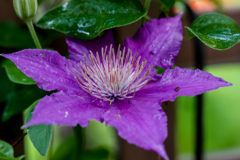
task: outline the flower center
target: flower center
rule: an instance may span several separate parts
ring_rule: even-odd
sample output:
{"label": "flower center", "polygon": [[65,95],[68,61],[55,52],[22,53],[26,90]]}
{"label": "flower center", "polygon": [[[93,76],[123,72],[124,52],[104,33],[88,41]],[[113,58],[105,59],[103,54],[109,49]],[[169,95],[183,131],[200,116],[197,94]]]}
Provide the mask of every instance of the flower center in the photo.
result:
{"label": "flower center", "polygon": [[141,73],[146,65],[147,61],[146,58],[140,62],[141,56],[138,56],[138,52],[133,55],[132,56],[132,52],[129,48],[126,53],[125,48],[121,51],[119,46],[116,55],[114,49],[111,45],[107,55],[107,45],[104,50],[102,47],[101,56],[99,56],[98,51],[95,56],[91,51],[89,55],[84,54],[85,63],[81,62],[78,64],[79,70],[73,68],[77,75],[75,78],[81,88],[89,93],[93,96],[103,100],[112,102],[116,99],[122,100],[126,98],[130,98],[134,97],[136,91],[140,90],[143,87],[149,82],[152,77],[153,76],[149,76],[151,70],[151,66],[147,69],[145,73]]}

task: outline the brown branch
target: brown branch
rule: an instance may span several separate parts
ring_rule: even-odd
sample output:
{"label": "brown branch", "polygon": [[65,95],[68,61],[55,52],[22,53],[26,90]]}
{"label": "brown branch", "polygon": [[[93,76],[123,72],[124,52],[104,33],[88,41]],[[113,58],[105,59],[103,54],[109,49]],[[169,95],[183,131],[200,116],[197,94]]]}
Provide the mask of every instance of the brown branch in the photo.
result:
{"label": "brown branch", "polygon": [[26,134],[27,136],[27,132],[25,133],[15,142],[14,143],[12,146],[14,148],[25,136]]}

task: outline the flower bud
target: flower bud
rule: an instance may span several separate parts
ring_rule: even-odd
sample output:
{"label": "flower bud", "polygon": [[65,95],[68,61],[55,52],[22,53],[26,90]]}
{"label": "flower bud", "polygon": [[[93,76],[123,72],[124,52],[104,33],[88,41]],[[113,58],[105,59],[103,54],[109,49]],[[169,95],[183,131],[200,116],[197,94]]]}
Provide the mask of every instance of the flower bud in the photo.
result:
{"label": "flower bud", "polygon": [[32,19],[35,15],[37,11],[38,5],[38,4],[37,0],[13,0],[14,9],[16,13],[19,17],[20,18],[25,21],[28,21]]}

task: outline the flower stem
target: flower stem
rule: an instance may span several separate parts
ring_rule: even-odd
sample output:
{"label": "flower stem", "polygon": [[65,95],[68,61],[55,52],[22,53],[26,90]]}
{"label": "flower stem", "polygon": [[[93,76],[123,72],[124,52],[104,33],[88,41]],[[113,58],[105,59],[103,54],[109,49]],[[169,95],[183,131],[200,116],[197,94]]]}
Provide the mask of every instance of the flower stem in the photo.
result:
{"label": "flower stem", "polygon": [[147,12],[151,1],[151,0],[146,0],[145,3],[145,4],[144,8]]}
{"label": "flower stem", "polygon": [[27,136],[27,132],[25,133],[15,142],[13,142],[15,143],[11,146],[14,147],[25,137],[26,134]]}
{"label": "flower stem", "polygon": [[31,21],[26,21],[26,23],[29,29],[31,35],[37,48],[40,49],[42,49],[42,47],[40,43],[34,28],[32,21],[30,20]]}
{"label": "flower stem", "polygon": [[152,20],[150,19],[152,18],[147,15],[146,15],[143,17],[147,20]]}
{"label": "flower stem", "polygon": [[145,0],[144,10],[146,11],[146,15],[142,18],[141,23],[141,25],[143,25],[145,21],[145,19],[150,20],[148,19],[152,19],[151,18],[147,16],[148,11],[151,0]]}

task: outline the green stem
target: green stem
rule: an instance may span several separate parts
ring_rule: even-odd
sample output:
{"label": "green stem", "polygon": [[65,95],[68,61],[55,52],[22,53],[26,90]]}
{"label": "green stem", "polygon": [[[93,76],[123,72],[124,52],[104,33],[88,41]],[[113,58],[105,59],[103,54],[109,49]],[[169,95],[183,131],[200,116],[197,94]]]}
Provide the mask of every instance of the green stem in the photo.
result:
{"label": "green stem", "polygon": [[151,0],[145,0],[144,10],[147,12],[145,16],[143,17],[141,21],[141,25],[143,25],[145,21],[146,17],[149,17],[147,15],[150,4]]}
{"label": "green stem", "polygon": [[26,21],[26,23],[28,27],[30,32],[35,44],[38,49],[42,49],[42,47],[40,43],[34,28],[32,21],[30,20],[31,21]]}
{"label": "green stem", "polygon": [[143,17],[147,20],[152,20],[150,19],[152,18],[147,15],[146,15]]}
{"label": "green stem", "polygon": [[146,0],[145,2],[145,6],[144,7],[145,11],[149,11],[148,10],[151,0]]}

